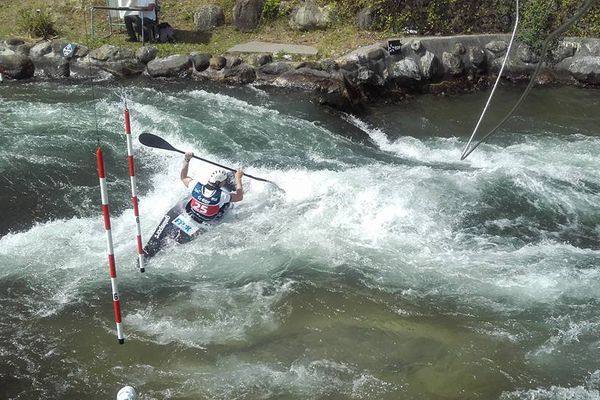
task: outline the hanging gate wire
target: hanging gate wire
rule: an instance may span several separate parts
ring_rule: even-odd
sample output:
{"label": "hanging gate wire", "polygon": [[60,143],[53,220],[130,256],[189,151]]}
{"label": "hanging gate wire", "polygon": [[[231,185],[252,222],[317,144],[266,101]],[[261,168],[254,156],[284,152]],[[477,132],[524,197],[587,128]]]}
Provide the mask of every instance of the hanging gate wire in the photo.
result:
{"label": "hanging gate wire", "polygon": [[[497,84],[501,76],[502,69],[499,74],[496,82],[480,118],[461,156],[461,160],[465,159],[482,143],[502,126],[514,113],[523,102],[531,90],[535,83],[535,79],[541,69],[542,65],[550,44],[557,36],[565,32],[591,8],[598,0],[587,0],[585,4],[569,19],[562,25],[554,31],[550,33],[544,42],[542,47],[540,59],[535,69],[525,90],[513,107],[502,119],[499,123],[474,144],[472,147],[469,147],[476,133],[480,123],[486,111],[492,97]],[[513,37],[516,30],[519,16],[519,0],[516,0],[517,6],[517,18],[515,24],[515,28],[513,32]],[[502,67],[503,68],[507,58],[509,50],[508,50]]]}
{"label": "hanging gate wire", "polygon": [[490,104],[496,89],[500,81],[503,72],[516,35],[517,30],[519,22],[519,0],[516,0],[516,15],[515,22],[513,30],[509,44],[503,62],[499,71],[494,85],[486,103],[477,123],[471,135],[469,140],[466,145],[461,156],[461,160],[465,159],[489,134],[482,139],[471,148],[470,147],[472,141],[475,136],[484,117]]}

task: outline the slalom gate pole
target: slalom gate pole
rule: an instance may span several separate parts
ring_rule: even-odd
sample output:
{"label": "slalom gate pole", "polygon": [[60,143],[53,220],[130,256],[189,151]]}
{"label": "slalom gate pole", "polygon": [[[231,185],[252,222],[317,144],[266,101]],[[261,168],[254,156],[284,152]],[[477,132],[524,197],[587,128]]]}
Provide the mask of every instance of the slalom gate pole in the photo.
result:
{"label": "slalom gate pole", "polygon": [[136,230],[137,228],[136,236],[138,255],[138,264],[141,273],[145,272],[144,264],[143,251],[141,227],[140,223],[138,201],[136,190],[136,183],[133,153],[131,134],[130,114],[126,103],[124,107],[125,131],[127,145],[128,163],[131,187],[131,196],[136,224]]}
{"label": "slalom gate pole", "polygon": [[111,227],[108,200],[108,194],[107,190],[103,154],[100,146],[98,146],[96,154],[98,174],[100,183],[102,208],[106,237],[109,268],[109,273],[111,281],[113,304],[118,340],[120,344],[124,344],[124,339],[121,316],[120,301],[118,290],[116,270]]}

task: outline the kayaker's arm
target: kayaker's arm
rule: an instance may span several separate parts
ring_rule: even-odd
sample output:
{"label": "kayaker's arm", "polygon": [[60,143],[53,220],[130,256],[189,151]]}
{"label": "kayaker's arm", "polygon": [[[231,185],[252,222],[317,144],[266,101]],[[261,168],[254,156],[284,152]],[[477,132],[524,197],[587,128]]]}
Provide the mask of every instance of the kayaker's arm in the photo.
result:
{"label": "kayaker's arm", "polygon": [[243,200],[243,190],[242,181],[243,171],[240,167],[235,173],[236,187],[236,191],[231,194],[231,202],[238,202],[242,200]]}
{"label": "kayaker's arm", "polygon": [[184,158],[184,163],[181,170],[180,174],[180,178],[184,185],[184,186],[188,187],[189,183],[194,179],[188,176],[188,171],[189,163],[191,159],[193,156],[193,152],[186,152]]}

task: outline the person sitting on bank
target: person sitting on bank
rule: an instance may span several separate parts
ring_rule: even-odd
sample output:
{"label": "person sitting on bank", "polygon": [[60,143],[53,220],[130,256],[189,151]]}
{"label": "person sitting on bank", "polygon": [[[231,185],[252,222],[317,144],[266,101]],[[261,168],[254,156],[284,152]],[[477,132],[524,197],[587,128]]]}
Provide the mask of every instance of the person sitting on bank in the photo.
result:
{"label": "person sitting on bank", "polygon": [[[124,17],[124,22],[129,36],[127,40],[131,42],[138,42],[138,37],[143,37],[144,41],[150,41],[153,39],[149,28],[156,23],[156,4],[155,0],[127,0],[122,6],[132,8],[138,8],[141,10],[136,10],[126,11]],[[144,32],[142,34],[142,17],[143,21]]]}

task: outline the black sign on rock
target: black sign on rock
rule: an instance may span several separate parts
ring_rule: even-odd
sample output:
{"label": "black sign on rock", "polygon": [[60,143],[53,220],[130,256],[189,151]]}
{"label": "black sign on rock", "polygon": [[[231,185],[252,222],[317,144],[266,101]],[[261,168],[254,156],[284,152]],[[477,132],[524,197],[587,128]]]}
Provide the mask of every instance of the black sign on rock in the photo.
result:
{"label": "black sign on rock", "polygon": [[402,45],[401,41],[396,39],[397,40],[388,40],[388,53],[389,55],[400,54],[401,52],[401,47]]}

